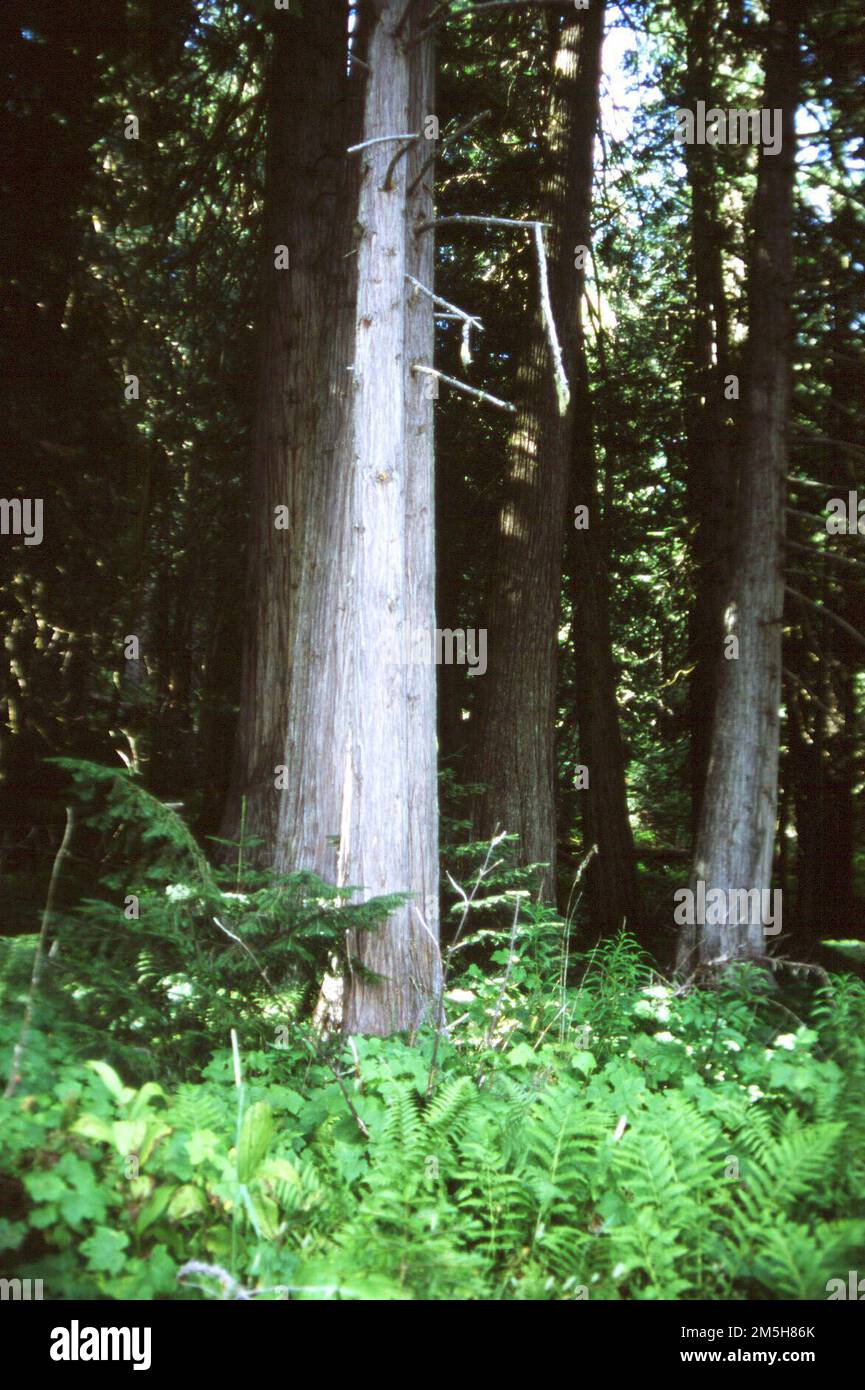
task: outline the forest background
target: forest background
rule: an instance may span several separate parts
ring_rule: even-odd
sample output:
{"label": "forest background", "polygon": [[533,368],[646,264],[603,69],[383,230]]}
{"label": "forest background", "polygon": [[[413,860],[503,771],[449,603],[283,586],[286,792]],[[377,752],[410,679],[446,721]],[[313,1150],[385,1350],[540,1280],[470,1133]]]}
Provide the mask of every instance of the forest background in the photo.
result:
{"label": "forest background", "polygon": [[[861,19],[854,5],[734,0],[462,4],[233,4],[10,0],[3,11],[4,421],[2,744],[0,851],[9,1214],[0,1227],[12,1268],[44,1273],[64,1293],[170,1297],[189,1259],[210,1265],[210,1292],[273,1287],[322,1297],[820,1297],[863,1248],[861,1111],[865,1090],[862,802],[865,572],[860,529],[863,242]],[[780,892],[783,932],[712,921],[681,932],[673,895],[699,885]],[[705,107],[778,111],[784,139],[775,155],[746,144],[681,143],[676,112]],[[440,665],[423,656],[432,629],[463,635]],[[43,499],[43,536],[22,534],[24,499]]]}

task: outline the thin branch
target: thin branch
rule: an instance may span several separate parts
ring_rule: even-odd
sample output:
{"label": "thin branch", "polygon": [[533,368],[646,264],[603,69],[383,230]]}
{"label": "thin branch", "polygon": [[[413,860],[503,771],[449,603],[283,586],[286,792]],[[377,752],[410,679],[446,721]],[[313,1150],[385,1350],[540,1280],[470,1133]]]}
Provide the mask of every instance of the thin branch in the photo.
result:
{"label": "thin branch", "polygon": [[838,565],[851,567],[860,570],[865,570],[865,561],[859,560],[811,545],[798,542],[785,538],[785,544],[787,548],[827,560]]}
{"label": "thin branch", "polygon": [[53,911],[57,888],[63,863],[67,855],[75,823],[75,808],[67,807],[64,833],[53,864],[45,905],[42,916],[39,935],[36,946],[29,988],[19,1036],[13,1051],[8,1081],[4,1093],[4,1098],[12,1098],[21,1079],[21,1070],[31,1026],[35,997],[40,983],[48,930]]}
{"label": "thin branch", "polygon": [[353,154],[376,144],[398,141],[412,141],[419,138],[419,133],[408,133],[404,134],[399,134],[375,137],[348,148],[346,154]]}
{"label": "thin branch", "polygon": [[252,951],[242,939],[223,924],[214,915],[212,919],[219,929],[234,942],[242,948],[250,958],[262,977],[271,994],[275,994],[276,992],[267,974],[266,968],[261,965]]}
{"label": "thin branch", "polygon": [[826,445],[848,453],[856,458],[865,459],[865,448],[847,441],[832,437],[826,436],[818,432],[815,433],[808,429],[804,428],[801,425],[792,431],[792,439],[805,440],[810,444]]}
{"label": "thin branch", "polygon": [[[438,15],[422,30],[417,35],[412,43],[418,43],[434,33],[450,19],[457,20],[491,11],[506,9],[516,9],[534,4],[540,7],[551,7],[562,8],[566,0],[483,0],[483,2],[461,10],[451,13],[449,7],[439,6],[433,12],[433,16]],[[443,13],[437,13],[443,9]]]}
{"label": "thin branch", "polygon": [[787,585],[785,589],[788,593],[824,618],[833,622],[843,630],[858,643],[865,648],[865,636],[856,629],[843,618],[824,605],[819,604],[791,586]]}
{"label": "thin branch", "polygon": [[392,178],[396,167],[398,163],[408,152],[413,146],[416,140],[420,138],[420,134],[407,138],[406,143],[402,147],[393,157],[387,169],[384,182],[382,186],[382,191],[387,192],[391,191],[392,187]]}
{"label": "thin branch", "polygon": [[570,390],[562,359],[561,347],[558,340],[550,296],[547,267],[547,261],[541,224],[536,222],[534,226],[535,244],[538,258],[541,307],[553,363],[553,371],[559,415],[564,417],[570,400]]}
{"label": "thin branch", "polygon": [[816,704],[829,716],[834,717],[837,712],[833,710],[810,691],[799,676],[786,667],[782,667],[782,672],[785,677],[799,687],[809,700]]}
{"label": "thin branch", "polygon": [[810,513],[800,509],[788,506],[784,508],[788,515],[794,516],[813,525],[824,525],[824,519],[822,515],[818,513]]}
{"label": "thin branch", "polygon": [[811,479],[802,478],[787,474],[784,480],[793,487],[818,489],[823,495],[831,488],[832,484]]}
{"label": "thin branch", "polygon": [[544,7],[551,7],[562,8],[567,0],[483,0],[482,3],[475,4],[469,8],[457,12],[453,17],[460,18],[464,15],[472,15],[491,10],[515,8],[535,4]]}
{"label": "thin branch", "polygon": [[[453,878],[448,870],[447,876],[453,888],[462,899],[463,911],[455,934],[444,955],[442,966],[442,972],[438,1011],[441,1019],[444,1017],[444,999],[450,971],[452,956],[458,945],[476,895],[485,877],[500,865],[501,861],[490,862],[493,852],[506,837],[504,832],[499,832],[497,827],[488,847],[482,864],[479,869],[470,895],[466,895],[465,891]],[[440,1021],[436,1030],[428,1078],[426,1094],[428,1100],[432,1092],[436,1075],[439,1046],[443,1030]]]}
{"label": "thin branch", "polygon": [[407,196],[411,196],[422,180],[427,171],[434,163],[437,157],[446,148],[474,126],[491,115],[491,111],[487,109],[470,118],[450,134],[443,137],[429,158],[425,161],[417,175],[407,189]]}
{"label": "thin branch", "polygon": [[414,277],[408,274],[404,277],[414,286],[416,290],[424,293],[433,301],[434,305],[438,305],[449,311],[447,314],[435,317],[445,317],[461,321],[463,325],[461,355],[461,359],[466,367],[471,364],[471,347],[470,336],[471,328],[475,327],[479,332],[483,332],[483,326],[480,320],[455,306],[436,294]]}
{"label": "thin branch", "polygon": [[405,26],[415,4],[417,0],[406,0],[405,6],[402,14],[392,32],[394,38],[399,38]]}
{"label": "thin branch", "polygon": [[417,235],[438,226],[450,224],[486,225],[508,227],[519,227],[530,232],[536,225],[546,228],[552,224],[545,222],[539,222],[535,219],[523,219],[523,220],[460,214],[453,214],[427,220],[419,224],[415,230]]}
{"label": "thin branch", "polygon": [[[509,939],[508,958],[502,981],[487,1032],[486,1047],[495,1050],[494,1040],[494,1031],[499,1019],[505,996],[507,987],[516,953],[516,937],[521,897],[518,893],[516,900],[514,915]],[[486,1073],[478,1079],[478,1089],[482,1088],[486,1080]]]}
{"label": "thin branch", "polygon": [[[304,1035],[303,1039],[307,1044],[316,1060],[328,1068],[336,1080],[348,1109],[364,1139],[369,1137],[369,1131],[353,1103],[344,1083],[342,1076],[324,1050],[320,1048],[310,1039]],[[231,939],[242,947],[250,957],[261,975],[271,995],[276,997],[276,991],[269,978],[265,968],[261,966],[252,952],[242,939],[227,928],[213,916],[214,923]]]}
{"label": "thin branch", "polygon": [[447,375],[434,368],[420,364],[415,364],[412,368],[412,372],[418,372],[435,376],[456,389],[489,403],[495,407],[510,413],[516,414],[517,410],[514,405],[495,397],[490,394]]}

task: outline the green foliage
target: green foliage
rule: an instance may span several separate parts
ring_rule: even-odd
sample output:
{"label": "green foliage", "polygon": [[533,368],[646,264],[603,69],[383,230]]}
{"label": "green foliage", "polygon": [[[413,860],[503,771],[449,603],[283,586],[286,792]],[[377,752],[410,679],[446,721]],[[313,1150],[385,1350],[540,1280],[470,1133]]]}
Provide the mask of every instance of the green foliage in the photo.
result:
{"label": "green foliage", "polygon": [[826,1281],[856,1267],[865,1249],[862,1115],[865,1110],[865,987],[852,978],[833,979],[812,998],[810,1013],[796,1019],[750,967],[707,990],[677,991],[650,973],[634,942],[625,935],[571,961],[566,983],[542,1002],[532,964],[553,924],[527,919],[518,962],[506,960],[481,981],[471,966],[453,982],[450,1030],[435,1050],[434,1037],[323,1043],[304,1024],[292,1023],[281,1043],[217,1050],[197,1081],[129,1083],[106,1061],[60,1060],[56,1036],[34,1034],[25,1087],[2,1105],[1,1177],[13,1216],[0,1227],[5,1262],[21,1277],[42,1277],[52,1297],[255,1297],[303,1299],[809,1299],[825,1297]]}
{"label": "green foliage", "polygon": [[[86,896],[75,909],[57,914],[36,1016],[64,1035],[79,1054],[99,1052],[134,1077],[170,1076],[176,1080],[197,1074],[212,1055],[214,1037],[224,1038],[234,1026],[251,1045],[270,1042],[314,1002],[319,983],[335,957],[341,959],[348,928],[373,930],[399,899],[393,896],[348,906],[342,893],[307,872],[281,876],[231,867],[213,868],[180,815],[146,790],[131,772],[61,758],[57,762],[70,774],[89,814],[84,824],[105,846],[98,896]],[[23,995],[32,963],[33,938],[1,943],[0,970]]]}

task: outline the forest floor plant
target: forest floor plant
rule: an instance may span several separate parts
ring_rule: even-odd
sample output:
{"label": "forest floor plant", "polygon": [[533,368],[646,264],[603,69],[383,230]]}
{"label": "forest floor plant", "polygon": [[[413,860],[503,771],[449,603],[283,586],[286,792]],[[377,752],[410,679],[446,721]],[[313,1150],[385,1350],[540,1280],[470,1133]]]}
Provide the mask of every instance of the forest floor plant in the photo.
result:
{"label": "forest floor plant", "polygon": [[[458,894],[463,927],[444,999],[448,1030],[407,1037],[320,1040],[308,1021],[315,985],[355,908],[333,905],[334,890],[302,880],[233,883],[229,893],[178,824],[121,778],[95,806],[113,856],[103,872],[105,893],[52,923],[60,949],[47,961],[17,1091],[0,1102],[0,1260],[10,1276],[42,1279],[47,1298],[292,1299],[819,1299],[865,1257],[865,985],[849,974],[767,990],[765,972],[743,964],[707,988],[674,989],[625,932],[586,951],[579,921],[565,922],[515,884],[487,875],[476,894]],[[0,1042],[5,1062],[15,1045],[37,945],[33,936],[2,943]],[[109,827],[137,806],[137,870]],[[119,881],[140,897],[141,916],[127,922],[116,906]],[[227,934],[209,923],[218,893]]]}

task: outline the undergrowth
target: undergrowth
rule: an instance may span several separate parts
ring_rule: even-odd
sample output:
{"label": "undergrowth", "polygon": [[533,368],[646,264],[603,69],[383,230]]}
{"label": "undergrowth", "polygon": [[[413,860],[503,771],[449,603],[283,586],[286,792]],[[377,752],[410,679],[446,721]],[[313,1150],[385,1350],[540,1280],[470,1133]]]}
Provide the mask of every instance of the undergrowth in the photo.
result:
{"label": "undergrowth", "polygon": [[[132,844],[107,856],[99,895],[57,918],[18,1089],[0,1104],[0,1260],[16,1278],[41,1278],[49,1298],[534,1299],[815,1299],[865,1259],[865,986],[850,975],[779,994],[756,967],[740,966],[711,988],[680,990],[658,976],[626,933],[586,951],[576,925],[533,903],[524,882],[491,872],[467,909],[457,894],[454,915],[464,926],[450,957],[443,1037],[326,1039],[308,1021],[316,987],[350,925],[374,929],[387,904],[354,909],[308,875],[284,880],[213,870],[174,813],[150,803],[129,778],[99,779],[79,770],[108,843],[120,821],[135,828]],[[31,970],[34,937],[2,943],[0,1041],[7,1070]]]}

